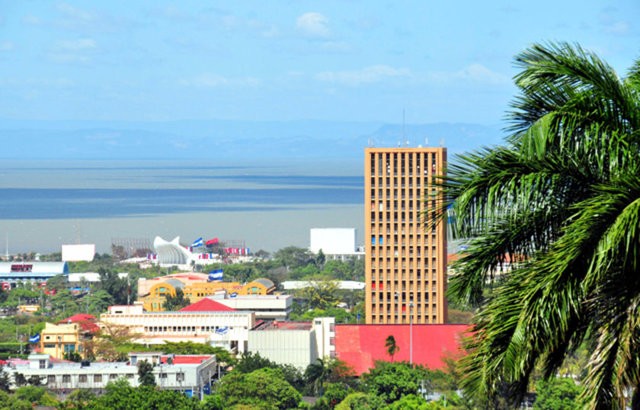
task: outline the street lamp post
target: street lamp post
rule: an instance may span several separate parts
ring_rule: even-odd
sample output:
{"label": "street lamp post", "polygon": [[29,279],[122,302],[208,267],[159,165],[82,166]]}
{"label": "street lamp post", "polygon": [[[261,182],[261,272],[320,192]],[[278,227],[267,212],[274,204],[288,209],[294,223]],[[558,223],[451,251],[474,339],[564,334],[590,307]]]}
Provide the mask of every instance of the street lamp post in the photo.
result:
{"label": "street lamp post", "polygon": [[413,319],[412,321],[413,313],[413,302],[409,302],[410,314],[410,365],[412,368],[413,362],[413,338],[412,325]]}

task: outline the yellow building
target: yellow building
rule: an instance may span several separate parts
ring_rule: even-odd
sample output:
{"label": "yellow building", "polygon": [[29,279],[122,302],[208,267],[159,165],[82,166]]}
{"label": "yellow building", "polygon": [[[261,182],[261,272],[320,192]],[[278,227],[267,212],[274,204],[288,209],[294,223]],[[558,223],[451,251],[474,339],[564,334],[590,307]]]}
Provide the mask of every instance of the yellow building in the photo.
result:
{"label": "yellow building", "polygon": [[219,292],[225,292],[229,294],[246,295],[265,295],[272,294],[275,289],[274,283],[270,279],[261,278],[243,285],[237,282],[217,282],[197,281],[190,280],[186,283],[173,276],[161,282],[156,283],[150,287],[148,295],[139,299],[143,304],[144,311],[153,312],[163,311],[163,305],[167,295],[175,296],[179,288],[183,293],[185,298],[189,300],[192,304],[197,302],[205,297],[213,295]]}
{"label": "yellow building", "polygon": [[35,313],[40,310],[40,306],[38,305],[19,305],[17,308],[19,313],[25,313],[30,314]]}
{"label": "yellow building", "polygon": [[57,359],[63,359],[65,353],[72,352],[78,352],[83,358],[82,340],[83,334],[81,326],[79,323],[58,324],[46,323],[44,329],[41,333],[40,346],[41,352]]}
{"label": "yellow building", "polygon": [[424,224],[424,214],[435,215],[440,193],[433,188],[434,177],[444,174],[446,159],[446,148],[370,148],[365,150],[365,275],[366,280],[365,295],[365,316],[367,324],[446,324],[447,309],[445,296],[447,248],[445,220],[428,231]]}

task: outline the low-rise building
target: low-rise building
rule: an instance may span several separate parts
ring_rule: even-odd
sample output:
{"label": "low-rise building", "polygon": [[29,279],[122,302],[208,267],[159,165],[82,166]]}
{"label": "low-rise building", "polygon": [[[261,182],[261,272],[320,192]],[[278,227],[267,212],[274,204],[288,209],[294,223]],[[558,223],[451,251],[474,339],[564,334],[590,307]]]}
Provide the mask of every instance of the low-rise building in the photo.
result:
{"label": "low-rise building", "polygon": [[[312,281],[284,281],[281,283],[282,289],[287,290],[293,290],[302,289],[310,287],[317,287],[320,282],[311,280]],[[357,281],[330,281],[336,283],[338,289],[345,290],[365,290],[365,283]]]}
{"label": "low-rise building", "polygon": [[287,320],[291,311],[293,302],[293,296],[289,295],[236,295],[223,292],[209,297],[209,298],[226,306],[241,311],[253,311],[257,320]]}
{"label": "low-rise building", "polygon": [[178,342],[184,342],[188,341],[222,347],[230,351],[241,353],[247,351],[248,332],[255,326],[255,316],[253,312],[238,311],[206,298],[179,311],[165,312],[145,312],[140,304],[125,306],[110,306],[107,313],[100,316],[101,326],[122,326],[127,328],[134,337],[134,342],[149,345],[162,345],[165,341]]}
{"label": "low-rise building", "polygon": [[96,323],[96,318],[88,314],[76,314],[57,323],[59,324],[46,323],[40,335],[39,347],[41,352],[57,359],[63,359],[66,353],[78,353],[83,359],[85,356],[84,345],[86,341],[91,339],[100,329]]}
{"label": "low-rise building", "polygon": [[322,252],[328,260],[337,260],[362,259],[364,256],[364,251],[356,246],[356,228],[312,228],[310,231],[310,245],[309,250],[315,254]]}
{"label": "low-rise building", "polygon": [[121,379],[126,379],[132,387],[138,387],[138,361],[146,360],[153,365],[153,373],[157,385],[161,388],[181,391],[188,395],[209,394],[212,379],[216,377],[218,371],[215,356],[211,355],[167,355],[160,353],[129,353],[129,362],[84,362],[80,363],[68,362],[58,362],[51,360],[49,355],[43,354],[33,354],[28,356],[28,360],[8,361],[4,368],[11,377],[15,388],[15,378],[18,373],[28,379],[34,376],[40,378],[42,383],[50,390],[59,391],[70,391],[76,389],[102,390],[111,382]]}
{"label": "low-rise building", "polygon": [[[336,357],[342,360],[352,367],[358,376],[368,371],[375,366],[375,361],[404,361],[425,366],[431,369],[444,369],[446,358],[457,359],[464,355],[462,341],[470,330],[470,325],[446,324],[381,324],[377,325],[369,324],[360,325],[348,324],[337,324],[335,328],[335,345]],[[389,336],[393,336],[399,350],[391,359],[385,342]]]}
{"label": "low-rise building", "polygon": [[44,283],[49,279],[57,275],[69,275],[69,270],[67,262],[50,262],[30,261],[28,262],[0,262],[0,283],[5,284],[9,287],[14,287],[21,282],[29,282]]}
{"label": "low-rise building", "polygon": [[141,278],[138,282],[138,299],[143,305],[145,310],[151,312],[164,311],[163,305],[167,296],[176,296],[179,289],[191,303],[195,303],[204,298],[223,291],[231,295],[265,295],[272,294],[275,289],[275,285],[270,279],[260,278],[245,284],[234,282],[210,281],[208,274],[196,273],[179,273],[150,279]]}
{"label": "low-rise building", "polygon": [[280,321],[270,322],[265,322],[257,326],[249,332],[249,350],[279,364],[292,365],[304,371],[308,365],[314,363],[320,358],[335,356],[335,318],[317,318],[310,322],[284,322]]}

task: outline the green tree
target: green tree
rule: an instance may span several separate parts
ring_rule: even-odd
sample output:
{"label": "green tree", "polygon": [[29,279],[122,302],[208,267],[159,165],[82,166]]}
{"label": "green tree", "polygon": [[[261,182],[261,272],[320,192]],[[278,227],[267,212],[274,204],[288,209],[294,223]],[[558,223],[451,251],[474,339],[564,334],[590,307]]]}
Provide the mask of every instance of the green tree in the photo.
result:
{"label": "green tree", "polygon": [[54,406],[59,403],[52,395],[48,393],[44,387],[39,387],[31,385],[32,386],[26,386],[20,387],[15,391],[14,395],[17,400],[23,400],[32,404],[33,405]]}
{"label": "green tree", "polygon": [[68,396],[60,408],[65,409],[85,409],[96,399],[96,395],[91,390],[87,389],[76,389]]}
{"label": "green tree", "polygon": [[280,371],[284,379],[297,390],[299,391],[303,389],[305,382],[303,375],[295,366],[278,364],[268,359],[263,357],[258,353],[244,352],[233,368],[234,372],[246,373],[250,373],[256,370],[267,368],[276,369]]}
{"label": "green tree", "polygon": [[238,362],[234,368],[234,371],[244,373],[250,373],[256,370],[264,368],[274,368],[278,365],[267,358],[262,357],[259,353],[243,352]]}
{"label": "green tree", "polygon": [[153,364],[145,360],[143,360],[138,362],[138,380],[141,386],[155,386],[156,384],[155,377],[153,373]]}
{"label": "green tree", "polygon": [[430,406],[425,399],[415,394],[410,394],[404,396],[398,400],[394,402],[389,405],[388,410],[427,410],[435,407]]}
{"label": "green tree", "polygon": [[373,394],[361,392],[355,392],[350,394],[340,403],[334,408],[337,410],[374,410],[383,409],[386,407],[383,399]]}
{"label": "green tree", "polygon": [[107,385],[105,394],[98,397],[90,402],[85,408],[93,410],[101,410],[105,409],[116,410],[128,410],[132,409],[149,410],[199,410],[200,406],[197,400],[186,396],[180,392],[166,389],[162,390],[151,386],[141,386],[137,388],[131,387],[126,379],[120,379],[114,382],[111,382]]}
{"label": "green tree", "polygon": [[313,281],[308,286],[298,290],[296,294],[298,297],[305,300],[307,309],[327,309],[334,306],[338,301],[338,283],[335,281]]}
{"label": "green tree", "polygon": [[391,358],[392,363],[393,362],[394,356],[400,349],[400,348],[397,344],[394,335],[390,335],[386,338],[385,343],[385,349],[386,347],[387,352]]}
{"label": "green tree", "polygon": [[249,373],[232,372],[223,377],[219,383],[216,392],[221,398],[227,408],[237,405],[255,406],[257,408],[268,410],[297,408],[302,398],[301,394],[292,387],[284,378],[283,374],[279,369],[267,368],[262,368]]}
{"label": "green tree", "polygon": [[11,383],[9,375],[3,368],[1,364],[0,367],[0,391],[9,392]]}
{"label": "green tree", "polygon": [[109,306],[114,305],[114,300],[112,296],[105,290],[101,289],[84,296],[83,300],[84,304],[88,307],[88,313],[99,314],[105,312]]}
{"label": "green tree", "polygon": [[[442,212],[448,207],[455,216],[454,230],[455,236],[469,239],[469,246],[450,284],[450,295],[463,302],[472,302],[481,306],[474,320],[474,337],[469,345],[470,353],[464,360],[465,388],[467,393],[490,398],[505,393],[513,406],[519,401],[536,366],[540,366],[546,378],[554,375],[565,359],[587,340],[593,344],[583,383],[584,406],[594,408],[623,407],[623,391],[633,390],[632,408],[640,408],[640,373],[638,325],[640,321],[640,277],[637,273],[640,265],[640,168],[640,60],[635,62],[626,79],[621,79],[614,70],[594,54],[570,44],[535,45],[515,58],[522,71],[515,77],[519,92],[510,114],[512,134],[503,146],[488,148],[458,157],[448,168],[444,183],[445,197]],[[484,288],[510,254],[513,268],[496,279],[494,290],[482,304]]]}
{"label": "green tree", "polygon": [[49,290],[55,290],[56,292],[64,289],[68,289],[68,277],[64,275],[55,275],[46,281],[46,288]]}
{"label": "green tree", "polygon": [[314,262],[314,256],[309,250],[293,246],[289,246],[277,251],[273,256],[276,261],[286,267],[287,271],[300,267],[303,267]]}
{"label": "green tree", "polygon": [[186,299],[182,290],[180,289],[176,289],[176,295],[174,296],[170,295],[170,294],[165,297],[165,301],[163,304],[163,309],[166,311],[176,311],[181,309],[189,305],[190,303],[189,299]]}
{"label": "green tree", "polygon": [[126,305],[129,300],[131,295],[134,294],[132,288],[129,284],[130,278],[120,278],[118,274],[115,270],[102,267],[98,269],[98,271],[100,278],[100,288],[106,291],[113,299],[115,305]]}
{"label": "green tree", "polygon": [[577,410],[583,407],[576,401],[580,393],[580,387],[570,378],[552,378],[546,381],[541,380],[536,383],[536,399],[533,408],[537,410]]}
{"label": "green tree", "polygon": [[68,289],[62,289],[54,294],[50,299],[50,302],[52,313],[59,321],[65,318],[73,315],[81,311],[76,299],[71,293]]}
{"label": "green tree", "polygon": [[326,260],[326,256],[322,250],[323,249],[320,249],[315,257],[314,262],[317,268],[321,270],[324,268]]}
{"label": "green tree", "polygon": [[355,373],[352,368],[343,361],[335,358],[326,357],[324,358],[319,358],[313,363],[307,366],[304,373],[304,378],[310,392],[317,396],[323,394],[326,383],[342,383],[351,387],[353,383]]}
{"label": "green tree", "polygon": [[353,391],[347,384],[338,382],[339,383],[327,383],[323,395],[318,400],[313,407],[314,409],[318,410],[333,409],[349,395]]}
{"label": "green tree", "polygon": [[408,394],[416,394],[421,386],[422,381],[430,379],[427,370],[421,366],[412,366],[406,362],[399,362],[393,363],[382,361],[377,361],[374,367],[368,373],[364,373],[361,378],[366,391],[371,394],[378,396],[385,402],[389,404]]}

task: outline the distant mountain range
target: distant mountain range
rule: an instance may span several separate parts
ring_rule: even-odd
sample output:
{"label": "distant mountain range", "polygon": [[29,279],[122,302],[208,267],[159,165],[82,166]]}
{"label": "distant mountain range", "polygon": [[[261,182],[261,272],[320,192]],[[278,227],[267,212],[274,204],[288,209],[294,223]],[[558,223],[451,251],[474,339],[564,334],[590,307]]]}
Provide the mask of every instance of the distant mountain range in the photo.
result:
{"label": "distant mountain range", "polygon": [[372,122],[341,122],[312,120],[304,121],[261,121],[193,120],[158,122],[51,121],[28,121],[4,120],[0,123],[0,158],[11,159],[185,159],[209,159],[213,158],[238,159],[295,157],[302,158],[310,157],[349,158],[361,157],[364,148],[370,146],[446,146],[450,155],[502,143],[504,134],[500,126],[454,123],[412,124],[388,124]]}

